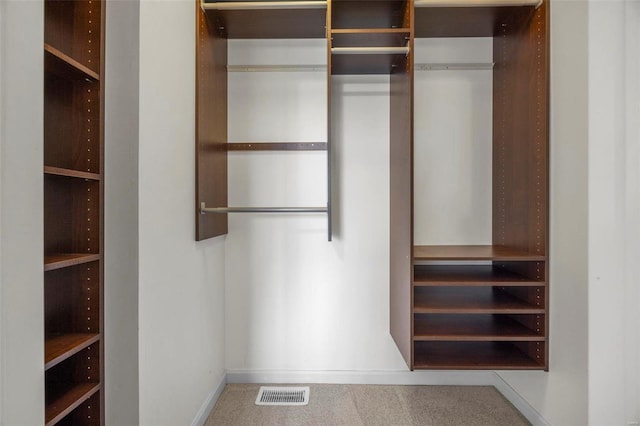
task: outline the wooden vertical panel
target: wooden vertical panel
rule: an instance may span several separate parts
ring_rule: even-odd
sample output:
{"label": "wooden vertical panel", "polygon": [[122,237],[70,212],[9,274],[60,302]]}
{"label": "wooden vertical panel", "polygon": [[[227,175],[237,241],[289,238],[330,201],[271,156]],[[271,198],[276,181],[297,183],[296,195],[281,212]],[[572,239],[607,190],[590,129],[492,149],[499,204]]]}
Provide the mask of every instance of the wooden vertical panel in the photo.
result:
{"label": "wooden vertical panel", "polygon": [[546,256],[548,191],[547,187],[548,165],[548,50],[546,16],[546,3],[537,10],[533,11],[523,19],[511,19],[506,21],[494,38],[494,124],[493,185],[493,244],[516,248]]}
{"label": "wooden vertical panel", "polygon": [[101,41],[103,13],[102,1],[98,0],[45,0],[45,41],[94,71],[99,73],[101,69],[102,56]]}
{"label": "wooden vertical panel", "polygon": [[[493,244],[514,247],[545,256],[545,266],[528,272],[538,274],[538,270],[542,268],[546,284],[544,304],[547,314],[544,318],[545,335],[548,343],[549,323],[548,256],[548,164],[549,122],[549,2],[545,0],[540,7],[523,17],[518,17],[502,24],[494,37],[494,94],[493,217]],[[548,370],[548,344],[537,343],[522,348],[533,358]]]}
{"label": "wooden vertical panel", "polygon": [[100,269],[99,262],[92,262],[86,264],[50,271],[45,274],[45,286],[44,290],[45,302],[44,317],[45,336],[47,337],[58,334],[81,333],[100,333],[100,319],[101,309],[99,293],[100,289]]}
{"label": "wooden vertical panel", "polygon": [[409,1],[407,7],[405,21],[410,29],[409,36],[410,53],[394,70],[390,77],[390,287],[390,326],[391,334],[408,366],[413,366],[412,335],[412,258],[413,236],[413,118],[414,61],[413,1]]}
{"label": "wooden vertical panel", "polygon": [[227,110],[227,40],[220,35],[216,13],[212,12],[205,13],[200,6],[200,1],[196,0],[197,28],[196,53],[196,197],[195,204],[196,226],[196,241],[223,235],[228,232],[228,214],[200,214],[201,203],[206,203],[206,207],[227,207]]}
{"label": "wooden vertical panel", "polygon": [[100,174],[100,148],[101,136],[100,119],[101,115],[100,100],[100,83],[76,78],[66,78],[45,70],[44,123],[44,161],[45,165]]}

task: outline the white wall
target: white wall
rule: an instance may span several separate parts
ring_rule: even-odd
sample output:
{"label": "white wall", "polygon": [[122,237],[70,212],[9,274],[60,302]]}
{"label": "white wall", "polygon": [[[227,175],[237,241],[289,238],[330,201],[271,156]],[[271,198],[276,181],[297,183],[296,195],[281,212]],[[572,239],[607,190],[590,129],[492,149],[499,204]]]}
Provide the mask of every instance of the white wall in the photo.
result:
{"label": "white wall", "polygon": [[[415,72],[414,133],[414,245],[483,245],[492,243],[492,102],[493,72],[489,70],[447,70],[443,71],[419,71]],[[491,63],[493,59],[493,38],[434,38],[430,39],[417,39],[415,43],[415,63]]]}
{"label": "white wall", "polygon": [[144,0],[140,5],[140,83],[139,182],[139,349],[140,425],[189,425],[201,407],[215,390],[224,373],[224,239],[219,238],[197,243],[195,239],[194,205],[195,185],[195,2],[191,0],[169,1]]}
{"label": "white wall", "polygon": [[550,346],[549,372],[503,372],[500,376],[531,404],[552,425],[587,425],[587,326],[588,266],[587,237],[588,226],[587,181],[588,128],[587,59],[587,2],[556,1],[551,3],[551,68],[550,233]]}
{"label": "white wall", "polygon": [[39,2],[7,1],[0,2],[0,245],[0,387],[0,424],[9,426],[42,424],[44,420],[44,400],[43,259],[43,56],[43,4]]}
{"label": "white wall", "polygon": [[106,9],[105,120],[105,228],[104,254],[105,264],[104,293],[105,373],[105,423],[113,425],[134,425],[139,423],[138,314],[138,182],[139,42],[139,2],[133,0],[107,1]]}
{"label": "white wall", "polygon": [[637,267],[639,256],[640,221],[638,195],[640,188],[637,169],[640,162],[638,133],[640,92],[638,86],[640,47],[638,28],[640,24],[640,3],[633,1],[591,1],[589,5],[589,239],[589,423],[595,425],[622,425],[640,421],[640,395],[638,385],[640,362],[639,354],[640,326],[637,313],[639,298]]}
{"label": "white wall", "polygon": [[[327,215],[236,215],[230,217],[226,248],[227,369],[232,370],[400,370],[406,368],[389,334],[388,266],[389,224],[389,123],[389,81],[387,76],[375,77],[337,77],[332,88],[334,103],[335,194],[336,226],[333,242],[327,242]],[[229,140],[236,141],[325,141],[327,131],[326,72],[300,72],[296,73],[233,73],[229,80]],[[326,153],[243,153],[232,153],[229,158],[229,205],[324,205],[326,201]],[[323,64],[326,60],[325,41],[266,42],[230,41],[229,64],[265,64],[269,59],[276,63]]]}

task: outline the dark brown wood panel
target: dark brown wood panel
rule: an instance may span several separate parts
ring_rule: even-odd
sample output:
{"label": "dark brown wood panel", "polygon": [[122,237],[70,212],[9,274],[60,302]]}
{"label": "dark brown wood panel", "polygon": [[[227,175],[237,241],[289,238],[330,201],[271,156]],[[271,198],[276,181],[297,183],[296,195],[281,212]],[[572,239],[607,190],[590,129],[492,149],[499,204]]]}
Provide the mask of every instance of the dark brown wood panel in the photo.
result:
{"label": "dark brown wood panel", "polygon": [[544,281],[537,281],[533,279],[496,266],[488,265],[422,265],[414,267],[414,285],[419,286],[493,286],[497,285],[504,286],[544,286]]}
{"label": "dark brown wood panel", "polygon": [[96,254],[100,252],[100,182],[46,174],[44,181],[44,244],[45,256],[57,254],[73,253]]}
{"label": "dark brown wood panel", "polygon": [[411,284],[413,277],[412,251],[413,241],[413,147],[414,73],[413,38],[413,8],[406,8],[402,25],[410,30],[409,36],[410,54],[399,62],[390,75],[390,227],[390,332],[408,366],[412,367],[413,363],[412,336],[413,332],[412,315],[413,293]]}
{"label": "dark brown wood panel", "polygon": [[409,40],[410,32],[409,28],[394,28],[390,29],[340,29],[332,30],[332,43],[333,47],[399,47],[406,46]]}
{"label": "dark brown wood panel", "polygon": [[529,252],[525,250],[502,246],[492,245],[469,245],[465,246],[461,245],[452,245],[448,246],[414,246],[414,260],[459,260],[463,261],[470,260],[482,260],[531,261],[544,260],[544,256]]}
{"label": "dark brown wood panel", "polygon": [[100,83],[96,81],[87,81],[83,79],[71,79],[60,77],[56,69],[50,73],[46,67],[45,71],[44,120],[44,165],[49,166],[70,169],[98,174],[101,170],[100,151],[101,136],[100,121]]}
{"label": "dark brown wood panel", "polygon": [[212,12],[204,13],[196,0],[197,23],[198,27],[196,49],[196,196],[195,204],[196,230],[196,241],[223,235],[228,232],[228,214],[200,214],[200,204],[205,202],[207,207],[227,207],[227,69],[227,40],[220,35],[218,29],[218,15]]}
{"label": "dark brown wood panel", "polygon": [[445,314],[421,314],[414,317],[414,341],[544,341],[543,332],[525,326],[522,322],[516,321],[511,317],[524,317],[529,318],[536,317],[536,315],[487,315],[479,314],[467,315]]}
{"label": "dark brown wood panel", "polygon": [[398,64],[403,63],[407,55],[403,54],[341,54],[332,56],[331,71],[333,75],[378,75],[376,74],[388,75],[394,72],[397,67],[402,71],[402,67]]}
{"label": "dark brown wood panel", "polygon": [[45,0],[45,42],[97,73],[101,73],[101,59],[102,53],[101,44],[103,9],[101,0]]}
{"label": "dark brown wood panel", "polygon": [[217,27],[227,39],[283,39],[292,38],[296,39],[309,38],[324,38],[326,33],[325,29],[326,19],[326,9],[302,9],[251,10],[206,11],[208,17],[216,19]]}
{"label": "dark brown wood panel", "polygon": [[543,307],[523,300],[498,289],[489,287],[414,287],[414,313],[446,313],[489,314],[494,313],[501,314],[541,314],[545,312]]}
{"label": "dark brown wood panel", "polygon": [[494,38],[494,66],[493,177],[493,243],[516,248],[538,254],[544,259],[547,251],[548,177],[548,51],[546,5],[544,3],[537,11],[532,9],[526,19],[509,21]]}
{"label": "dark brown wood panel", "polygon": [[309,142],[277,143],[255,142],[247,142],[245,143],[228,143],[227,146],[228,151],[323,151],[327,149],[327,142]]}
{"label": "dark brown wood panel", "polygon": [[416,342],[414,347],[415,355],[414,368],[419,369],[528,369],[536,370],[544,368],[542,364],[524,352],[517,346],[517,342]]}
{"label": "dark brown wood panel", "polygon": [[100,287],[99,278],[100,271],[99,262],[93,262],[46,272],[44,282],[44,332],[47,339],[55,336],[80,333],[99,334],[101,321]]}
{"label": "dark brown wood panel", "polygon": [[415,9],[415,29],[417,38],[452,37],[491,37],[498,33],[503,23],[512,20],[514,16],[518,16],[531,13],[533,6],[520,6],[516,7],[419,7]]}
{"label": "dark brown wood panel", "polygon": [[378,28],[398,28],[407,27],[406,22],[407,13],[409,2],[404,0],[332,0],[332,29]]}

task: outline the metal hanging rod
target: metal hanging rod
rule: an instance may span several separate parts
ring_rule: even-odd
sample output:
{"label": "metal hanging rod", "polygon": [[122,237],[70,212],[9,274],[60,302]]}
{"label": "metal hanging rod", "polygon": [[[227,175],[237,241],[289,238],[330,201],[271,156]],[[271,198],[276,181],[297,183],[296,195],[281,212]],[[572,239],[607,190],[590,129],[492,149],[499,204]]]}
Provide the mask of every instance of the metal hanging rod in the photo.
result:
{"label": "metal hanging rod", "polygon": [[514,6],[534,6],[537,8],[542,4],[542,0],[414,0],[414,7],[418,8],[419,7],[491,7]]}
{"label": "metal hanging rod", "polygon": [[396,54],[409,54],[410,49],[407,45],[403,47],[335,47],[330,50],[332,54]]}
{"label": "metal hanging rod", "polygon": [[328,207],[225,207],[207,208],[205,203],[201,203],[201,208],[200,210],[201,214],[210,213],[217,213],[221,214],[228,213],[328,213]]}
{"label": "metal hanging rod", "polygon": [[427,63],[415,64],[414,69],[417,71],[428,71],[451,70],[491,70],[495,67],[493,62],[488,63]]}
{"label": "metal hanging rod", "polygon": [[[327,65],[231,65],[226,67],[229,72],[327,72]],[[418,71],[456,70],[493,70],[494,64],[492,61],[487,63],[423,63],[415,64],[414,69]]]}
{"label": "metal hanging rod", "polygon": [[229,65],[226,69],[230,72],[327,72],[327,65]]}
{"label": "metal hanging rod", "polygon": [[206,2],[202,1],[201,4],[203,9],[208,10],[251,10],[274,9],[327,9],[327,1],[256,1],[222,2]]}

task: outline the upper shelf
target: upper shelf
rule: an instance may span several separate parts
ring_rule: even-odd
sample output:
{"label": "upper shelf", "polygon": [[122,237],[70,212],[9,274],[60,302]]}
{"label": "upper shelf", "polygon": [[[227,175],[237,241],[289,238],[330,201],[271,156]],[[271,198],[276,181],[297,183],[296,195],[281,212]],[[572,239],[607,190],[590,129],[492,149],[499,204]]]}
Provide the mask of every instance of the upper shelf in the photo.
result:
{"label": "upper shelf", "polygon": [[243,2],[229,1],[202,1],[201,5],[208,18],[227,39],[276,39],[299,38],[326,38],[326,19],[327,1],[310,1],[294,0],[292,1],[247,1]]}

